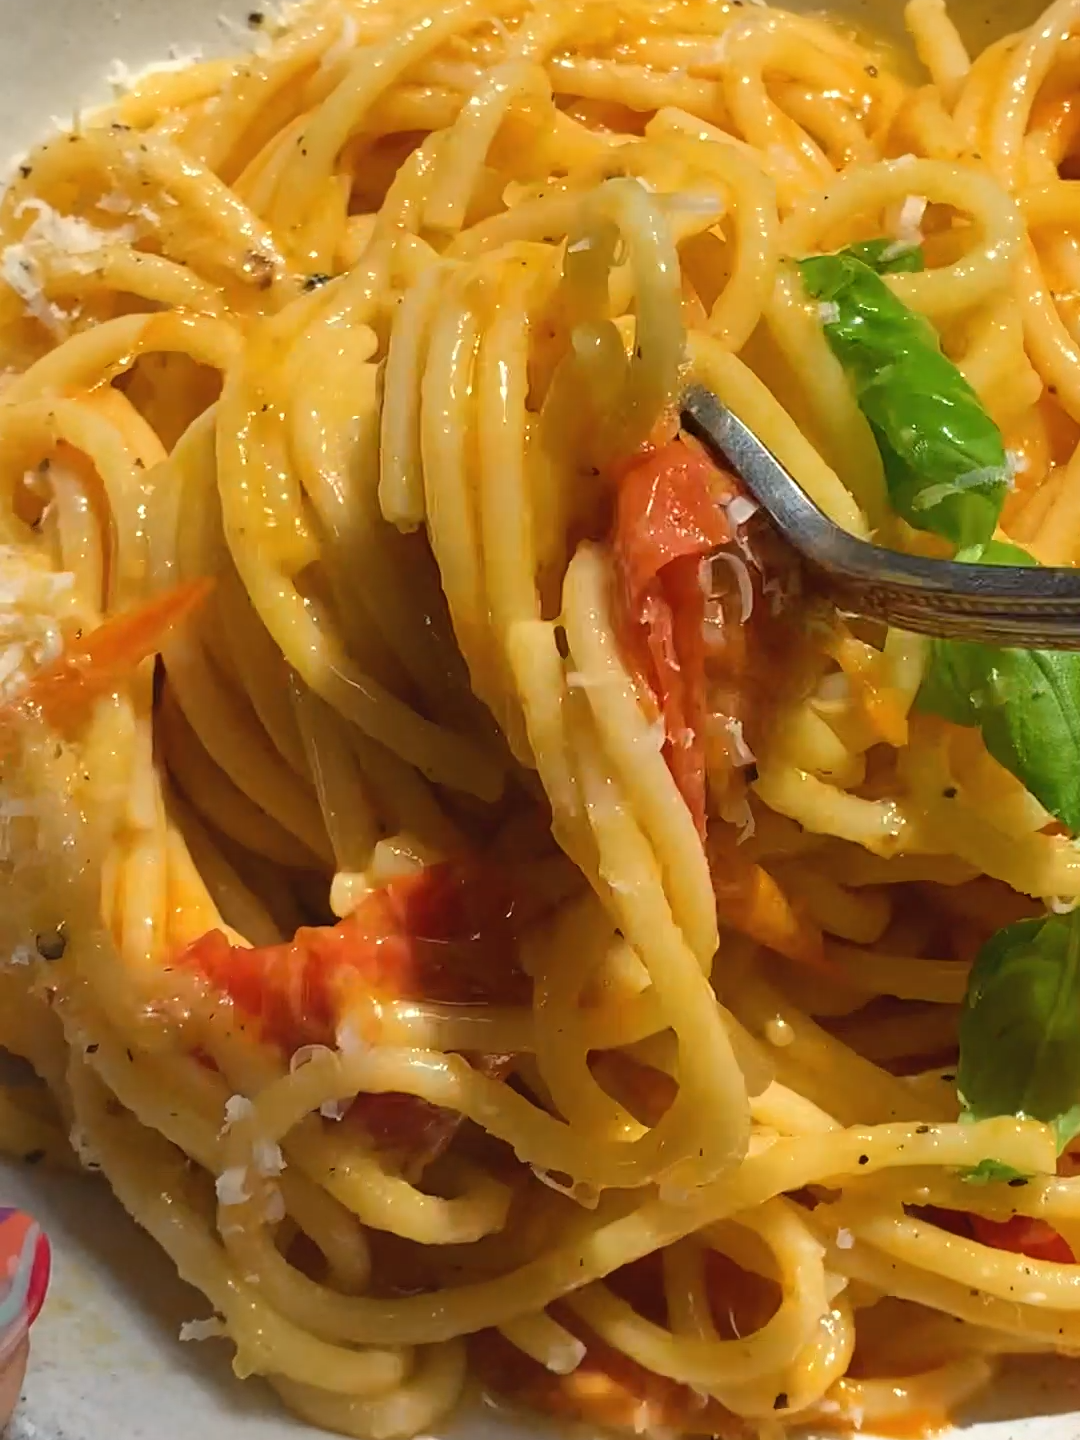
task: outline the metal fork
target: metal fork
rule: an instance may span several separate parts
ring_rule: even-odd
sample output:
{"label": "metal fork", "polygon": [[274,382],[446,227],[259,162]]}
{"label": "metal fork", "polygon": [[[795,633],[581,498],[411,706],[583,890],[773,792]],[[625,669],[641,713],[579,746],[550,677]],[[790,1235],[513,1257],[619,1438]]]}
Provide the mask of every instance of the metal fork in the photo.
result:
{"label": "metal fork", "polygon": [[729,464],[787,542],[798,552],[812,586],[847,613],[877,618],[899,628],[933,636],[979,642],[995,646],[1080,651],[1080,570],[1068,568],[988,566],[907,555],[858,539],[829,520],[761,440],[710,391],[694,385],[684,393],[681,404],[682,427]]}

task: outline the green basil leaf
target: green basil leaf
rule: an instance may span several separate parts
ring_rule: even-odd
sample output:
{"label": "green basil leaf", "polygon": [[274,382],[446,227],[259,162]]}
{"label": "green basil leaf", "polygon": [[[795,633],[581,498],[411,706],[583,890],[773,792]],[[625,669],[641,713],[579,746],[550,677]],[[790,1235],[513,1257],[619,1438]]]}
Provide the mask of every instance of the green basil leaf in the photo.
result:
{"label": "green basil leaf", "polygon": [[964,1182],[977,1185],[984,1185],[994,1183],[1001,1183],[1017,1186],[1025,1184],[1033,1177],[1017,1170],[1012,1166],[992,1158],[985,1158],[977,1165],[960,1171],[960,1177]]}
{"label": "green basil leaf", "polygon": [[918,243],[891,239],[884,237],[853,244],[840,253],[848,254],[861,261],[879,274],[908,272],[913,273],[925,270],[925,260],[922,248]]}
{"label": "green basil leaf", "polygon": [[1034,567],[1039,563],[1029,552],[1010,542],[996,540],[959,550],[954,557],[956,561],[963,563],[980,563],[990,565],[1021,567]]}
{"label": "green basil leaf", "polygon": [[998,932],[983,946],[972,968],[959,1027],[960,1055],[956,1082],[963,1103],[974,1120],[1010,1114],[1031,1117],[1055,1126],[1060,1150],[1080,1131],[1080,912],[1052,915],[1016,923]]}
{"label": "green basil leaf", "polygon": [[1001,434],[961,372],[941,351],[938,335],[926,319],[902,304],[872,267],[849,252],[802,259],[800,270],[806,292],[820,302],[822,324],[831,348],[844,367],[881,452],[890,499],[894,509],[916,528],[933,531],[964,547],[985,542],[992,537],[1007,487],[1009,470]]}
{"label": "green basil leaf", "polygon": [[[1073,833],[1080,833],[1080,741],[1080,653],[1037,650],[999,649],[974,643],[932,639],[916,706],[960,726],[980,728],[989,753],[1018,779],[1032,795]],[[1030,565],[1037,563],[1023,549],[1004,542],[995,541],[958,552],[957,558],[989,564]]]}

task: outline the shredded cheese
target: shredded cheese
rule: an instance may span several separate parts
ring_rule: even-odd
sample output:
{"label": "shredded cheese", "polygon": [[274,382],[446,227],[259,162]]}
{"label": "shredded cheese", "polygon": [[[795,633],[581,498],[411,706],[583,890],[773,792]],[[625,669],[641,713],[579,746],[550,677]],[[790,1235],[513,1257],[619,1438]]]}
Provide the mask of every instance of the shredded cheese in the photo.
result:
{"label": "shredded cheese", "polygon": [[238,1206],[249,1200],[251,1195],[247,1187],[247,1171],[245,1166],[229,1167],[216,1178],[215,1187],[218,1200],[224,1206]]}
{"label": "shredded cheese", "polygon": [[252,1103],[247,1097],[238,1094],[229,1098],[226,1104],[224,1112],[224,1123],[220,1134],[225,1135],[236,1124],[250,1117],[254,1112],[254,1107]]}
{"label": "shredded cheese", "polygon": [[183,71],[202,59],[203,51],[198,47],[186,53],[174,45],[169,48],[169,59],[154,62],[137,71],[132,70],[122,59],[114,58],[106,74],[106,82],[119,94],[128,93],[149,77],[156,75]]}
{"label": "shredded cheese", "polygon": [[186,1321],[182,1324],[179,1331],[179,1341],[184,1342],[197,1342],[226,1336],[227,1332],[221,1320],[215,1317],[207,1319]]}
{"label": "shredded cheese", "polygon": [[259,1175],[269,1178],[279,1176],[285,1168],[285,1161],[281,1149],[276,1143],[263,1139],[258,1139],[253,1146],[253,1167]]}

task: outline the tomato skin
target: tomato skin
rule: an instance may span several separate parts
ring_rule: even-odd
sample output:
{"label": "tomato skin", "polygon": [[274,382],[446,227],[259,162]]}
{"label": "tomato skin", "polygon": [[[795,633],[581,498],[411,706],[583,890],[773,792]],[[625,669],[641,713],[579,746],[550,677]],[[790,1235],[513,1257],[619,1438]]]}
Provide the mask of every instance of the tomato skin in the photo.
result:
{"label": "tomato skin", "polygon": [[528,1003],[531,985],[517,964],[513,898],[496,872],[472,862],[461,861],[430,866],[370,893],[350,915],[334,926],[301,928],[291,942],[262,947],[232,946],[221,931],[211,931],[188,946],[177,962],[202,973],[211,984],[228,994],[242,1011],[261,1022],[264,1036],[291,1054],[303,1044],[335,1044],[337,1024],[357,989],[384,999],[424,1000],[437,1003]]}
{"label": "tomato skin", "polygon": [[731,539],[731,532],[714,494],[714,486],[723,473],[702,451],[679,439],[640,455],[623,471],[618,489],[616,531],[620,562],[632,602],[640,599],[650,585],[673,560],[688,556],[701,556]]}
{"label": "tomato skin", "polygon": [[971,1214],[970,1219],[974,1237],[982,1243],[996,1249],[1022,1254],[1030,1258],[1058,1263],[1072,1264],[1076,1261],[1068,1243],[1047,1222],[1021,1215],[1015,1215],[1007,1221],[999,1222]]}
{"label": "tomato skin", "polygon": [[699,581],[700,560],[732,537],[716,493],[725,486],[734,494],[734,483],[699,449],[678,438],[638,457],[622,470],[618,485],[613,546],[622,648],[631,669],[652,696],[664,720],[666,761],[702,836],[705,832],[705,596]]}
{"label": "tomato skin", "polygon": [[[471,861],[457,861],[428,867],[369,894],[351,914],[335,926],[303,927],[290,942],[264,947],[232,946],[222,931],[212,931],[190,944],[176,963],[200,973],[213,988],[228,995],[240,1011],[257,1021],[264,1038],[290,1056],[306,1044],[335,1045],[340,1022],[361,996],[455,1004],[527,1004],[532,984],[518,966],[514,897],[498,871]],[[357,1095],[345,1118],[362,1126],[378,1147],[398,1153],[421,1167],[448,1145],[462,1120],[411,1095],[390,1093]],[[469,1056],[476,1069],[493,1078],[505,1077],[513,1058],[505,1055]]]}
{"label": "tomato skin", "polygon": [[63,729],[95,699],[123,682],[143,660],[158,652],[167,634],[191,615],[204,602],[213,587],[213,580],[202,578],[177,585],[134,608],[109,617],[89,633],[70,642],[59,658],[37,671],[15,704],[35,707],[49,725]]}

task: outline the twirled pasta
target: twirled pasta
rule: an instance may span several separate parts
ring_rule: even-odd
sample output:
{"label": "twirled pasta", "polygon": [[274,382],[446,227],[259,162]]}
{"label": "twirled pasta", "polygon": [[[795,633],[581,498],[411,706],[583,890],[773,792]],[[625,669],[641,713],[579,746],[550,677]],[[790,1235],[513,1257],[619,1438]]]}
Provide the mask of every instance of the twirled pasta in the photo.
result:
{"label": "twirled pasta", "polygon": [[[1060,176],[1075,151],[1076,0],[1057,0],[1043,23],[970,59],[939,0],[911,0],[907,18],[930,83],[908,85],[875,50],[818,20],[727,2],[313,0],[280,25],[253,11],[254,55],[143,76],[108,108],[29,155],[0,203],[2,697],[4,761],[0,1044],[32,1061],[52,1099],[0,1092],[0,1141],[63,1158],[66,1134],[220,1315],[241,1375],[263,1373],[297,1414],[332,1431],[384,1440],[429,1430],[458,1402],[470,1352],[488,1384],[543,1406],[618,1426],[739,1436],[778,1426],[939,1421],[989,1381],[1000,1354],[1077,1347],[1076,1270],[949,1234],[942,1212],[1040,1219],[1080,1241],[1080,1181],[1057,1174],[1053,1136],[1033,1120],[962,1123],[949,1069],[972,950],[1044,897],[1080,900],[1080,857],[976,736],[913,709],[926,658],[922,640],[824,625],[772,677],[768,724],[741,789],[712,731],[707,835],[677,786],[623,634],[610,483],[696,378],[760,434],[827,514],[855,533],[917,543],[890,514],[881,456],[791,262],[892,228],[915,196],[930,266],[887,283],[933,322],[1019,460],[1003,528],[1048,564],[1080,561],[1080,346],[1073,307],[1078,182]],[[492,993],[390,994],[342,980],[328,1030],[305,984],[260,1010],[189,955],[214,931],[231,974],[305,925],[365,915],[387,883],[463,860],[511,894]],[[213,592],[150,656],[59,719],[18,702],[71,638],[209,575]],[[729,906],[731,875],[751,869],[797,921],[787,946],[756,941]],[[401,1101],[442,1136],[430,1151],[380,1142],[374,1119]],[[957,1171],[989,1156],[1037,1178],[1021,1191],[966,1186]]]}

